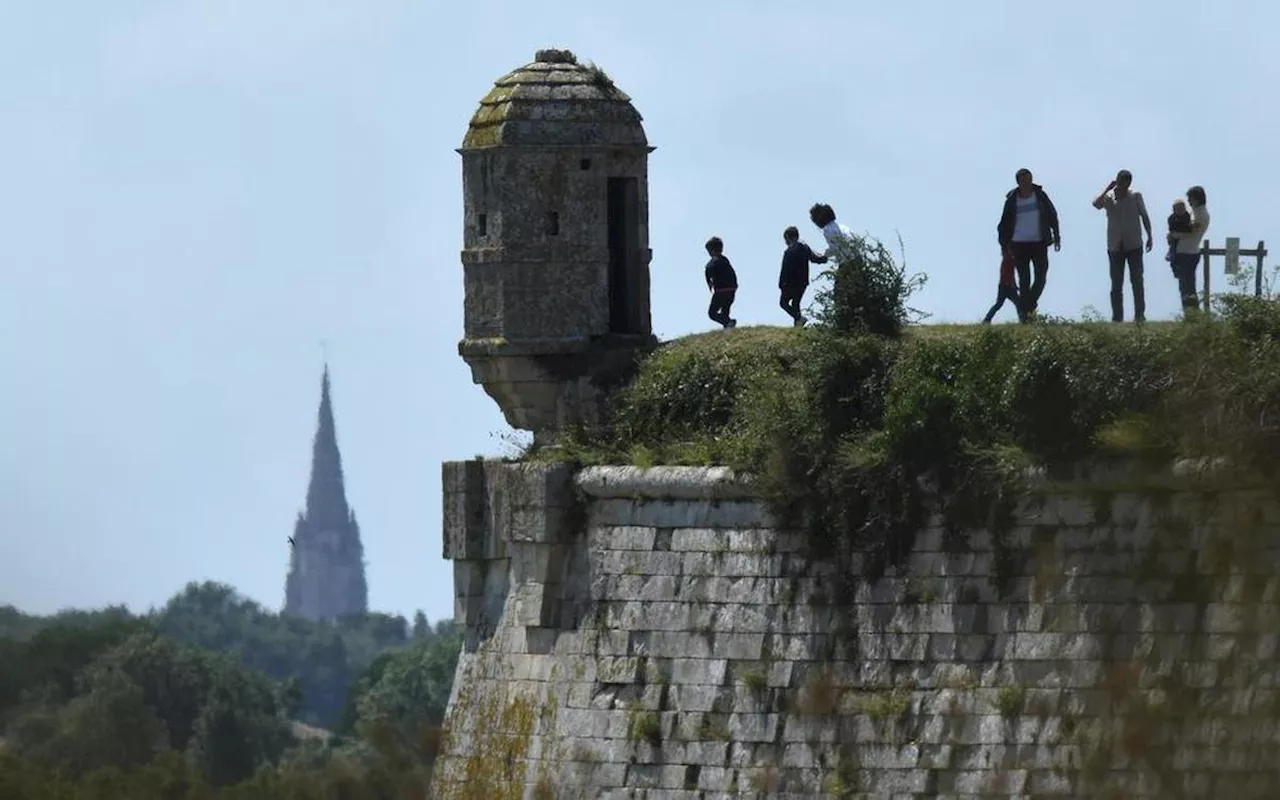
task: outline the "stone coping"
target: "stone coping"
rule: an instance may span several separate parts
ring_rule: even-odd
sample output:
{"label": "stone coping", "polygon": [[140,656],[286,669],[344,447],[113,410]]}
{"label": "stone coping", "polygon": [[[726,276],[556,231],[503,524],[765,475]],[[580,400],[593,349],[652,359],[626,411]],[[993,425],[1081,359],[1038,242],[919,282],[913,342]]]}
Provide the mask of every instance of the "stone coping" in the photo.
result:
{"label": "stone coping", "polygon": [[754,499],[757,493],[748,476],[738,476],[730,467],[663,466],[647,468],[629,466],[593,466],[582,469],[574,478],[578,489],[588,496],[605,499],[616,498],[691,500]]}
{"label": "stone coping", "polygon": [[[576,474],[574,480],[578,490],[591,497],[605,499],[728,500],[758,499],[758,491],[750,475],[737,473],[729,467],[659,466],[646,468],[619,465],[585,467]],[[1080,464],[1065,479],[1069,481],[1123,481],[1127,478],[1152,477],[1152,471],[1136,463]],[[1185,479],[1209,475],[1227,465],[1223,459],[1181,459],[1163,470],[1169,476]],[[1051,480],[1042,469],[1030,468],[1026,476],[1035,484]]]}
{"label": "stone coping", "polygon": [[463,339],[457,344],[461,356],[515,357],[554,355],[575,355],[600,351],[633,349],[650,345],[654,337],[643,334],[628,335],[613,334],[593,337],[589,336],[517,339],[493,338]]}

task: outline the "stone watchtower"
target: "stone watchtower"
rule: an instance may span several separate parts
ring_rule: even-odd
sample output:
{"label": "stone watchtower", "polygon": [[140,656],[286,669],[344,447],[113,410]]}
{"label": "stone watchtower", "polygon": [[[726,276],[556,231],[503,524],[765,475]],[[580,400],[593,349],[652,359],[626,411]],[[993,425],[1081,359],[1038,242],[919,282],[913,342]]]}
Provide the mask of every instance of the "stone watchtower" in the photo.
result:
{"label": "stone watchtower", "polygon": [[627,97],[598,66],[580,64],[568,50],[540,50],[532,62],[498,79],[472,118],[460,152],[463,161],[465,334],[458,351],[471,368],[473,377],[500,406],[508,423],[544,441],[571,424],[590,424],[598,418],[603,383],[653,342],[650,323],[647,159],[650,152],[640,115]]}

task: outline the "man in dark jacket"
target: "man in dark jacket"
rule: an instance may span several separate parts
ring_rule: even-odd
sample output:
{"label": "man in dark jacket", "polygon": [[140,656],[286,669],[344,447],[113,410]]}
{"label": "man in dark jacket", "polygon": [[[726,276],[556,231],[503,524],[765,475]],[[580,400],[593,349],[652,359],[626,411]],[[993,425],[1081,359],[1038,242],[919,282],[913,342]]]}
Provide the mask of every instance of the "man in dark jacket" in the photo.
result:
{"label": "man in dark jacket", "polygon": [[734,301],[738,285],[736,272],[727,258],[723,254],[723,241],[717,236],[712,236],[706,243],[705,247],[710,258],[704,270],[705,279],[712,296],[708,311],[709,318],[727,328],[736,327],[737,321],[730,316],[730,310]]}
{"label": "man in dark jacket", "polygon": [[[1023,167],[1016,174],[1017,187],[1006,195],[1001,218],[997,227],[998,241],[1003,251],[1011,255],[1017,275],[1022,310],[1028,320],[1033,316],[1045,287],[1048,267],[1048,247],[1051,243],[1056,253],[1061,248],[1058,213],[1042,187],[1034,183],[1031,171]],[[1031,266],[1034,266],[1034,280],[1031,279]]]}
{"label": "man in dark jacket", "polygon": [[809,283],[809,263],[817,264],[826,263],[828,259],[822,255],[815,254],[808,245],[800,240],[798,230],[794,225],[784,230],[784,240],[786,247],[783,255],[779,279],[780,299],[780,306],[793,319],[795,327],[803,327],[808,321],[800,312],[800,303]]}

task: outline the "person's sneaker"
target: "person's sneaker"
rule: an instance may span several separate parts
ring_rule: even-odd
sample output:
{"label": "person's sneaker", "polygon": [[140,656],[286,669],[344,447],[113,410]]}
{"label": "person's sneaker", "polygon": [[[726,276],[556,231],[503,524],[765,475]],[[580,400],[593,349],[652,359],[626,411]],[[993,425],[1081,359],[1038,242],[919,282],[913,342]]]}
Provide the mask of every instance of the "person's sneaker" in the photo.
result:
{"label": "person's sneaker", "polygon": [[729,319],[728,322],[727,326],[728,328],[732,328],[736,327],[737,323],[737,319]]}
{"label": "person's sneaker", "polygon": [[794,319],[793,326],[796,327],[803,327],[807,324],[808,320],[804,316],[800,316]]}

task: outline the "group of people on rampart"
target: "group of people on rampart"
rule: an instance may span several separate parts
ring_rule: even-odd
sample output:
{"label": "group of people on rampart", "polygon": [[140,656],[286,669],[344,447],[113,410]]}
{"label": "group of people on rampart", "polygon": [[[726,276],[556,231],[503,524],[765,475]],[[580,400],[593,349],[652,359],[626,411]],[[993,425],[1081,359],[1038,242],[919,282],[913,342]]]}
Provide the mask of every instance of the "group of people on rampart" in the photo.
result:
{"label": "group of people on rampart", "polygon": [[[1022,322],[1033,319],[1046,284],[1050,245],[1056,253],[1062,248],[1058,212],[1042,186],[1035,183],[1030,169],[1022,168],[1015,175],[1017,186],[1007,194],[996,234],[1003,254],[997,300],[982,321],[989,323],[1006,300],[1012,301]],[[1141,192],[1132,189],[1133,175],[1123,168],[1092,202],[1093,207],[1106,212],[1106,250],[1109,262],[1112,321],[1124,321],[1124,278],[1127,265],[1133,300],[1133,321],[1145,321],[1144,252],[1150,253],[1154,246],[1153,226]],[[1177,283],[1184,313],[1200,307],[1195,282],[1200,256],[1200,244],[1211,222],[1204,188],[1197,185],[1187,189],[1185,202],[1177,199],[1167,220],[1165,258]]]}
{"label": "group of people on rampart", "polygon": [[[822,264],[831,261],[838,263],[854,256],[856,237],[848,227],[837,221],[835,212],[830,205],[819,203],[810,208],[810,221],[821,230],[827,246],[820,256],[800,239],[796,226],[788,226],[783,233],[785,246],[779,278],[780,306],[792,319],[796,327],[803,327],[807,322],[800,309],[803,296],[810,282],[810,264]],[[711,319],[726,328],[734,327],[738,323],[729,315],[738,287],[737,275],[724,252],[723,241],[717,236],[712,236],[705,245],[710,258],[705,269],[705,279],[712,296],[708,313]]]}
{"label": "group of people on rampart", "polygon": [[[1022,323],[1033,320],[1047,282],[1050,246],[1056,252],[1062,248],[1058,211],[1041,185],[1035,183],[1030,169],[1018,169],[1015,188],[1007,192],[997,229],[1001,258],[997,298],[982,321],[989,324],[1007,300],[1012,303]],[[1124,322],[1124,279],[1127,265],[1133,298],[1133,321],[1145,321],[1144,252],[1150,253],[1155,245],[1152,224],[1142,194],[1132,188],[1133,174],[1123,168],[1093,201],[1093,207],[1106,213],[1106,249],[1109,265],[1112,321]],[[840,263],[854,255],[856,238],[850,229],[838,221],[832,206],[820,203],[810,208],[810,220],[823,234],[827,248],[819,255],[800,239],[797,227],[789,226],[782,232],[785,246],[779,277],[780,305],[798,328],[808,323],[799,306],[810,281],[810,264]],[[1211,222],[1203,186],[1189,187],[1184,200],[1175,201],[1167,221],[1165,258],[1177,283],[1184,313],[1199,309],[1196,281],[1201,242]],[[730,314],[738,287],[737,277],[718,236],[712,236],[704,245],[710,257],[705,269],[705,280],[711,295],[708,317],[727,329],[738,323]]]}

